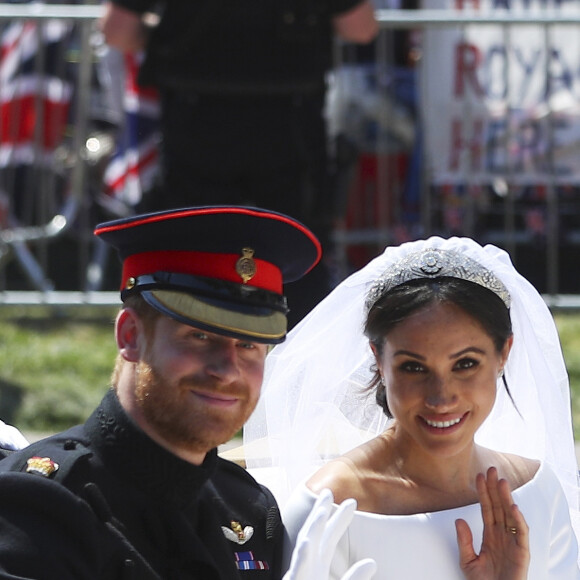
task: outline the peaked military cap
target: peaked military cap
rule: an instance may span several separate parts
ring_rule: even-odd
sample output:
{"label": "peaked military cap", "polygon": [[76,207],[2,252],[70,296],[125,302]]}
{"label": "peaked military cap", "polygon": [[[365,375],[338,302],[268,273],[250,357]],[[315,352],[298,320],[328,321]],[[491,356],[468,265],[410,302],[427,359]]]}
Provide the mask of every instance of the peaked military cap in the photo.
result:
{"label": "peaked military cap", "polygon": [[207,206],[164,211],[125,218],[99,224],[94,234],[115,247],[123,264],[121,295],[123,301],[137,292],[155,309],[183,323],[227,336],[272,344],[282,342],[286,336],[288,307],[283,292],[283,284],[297,280],[314,267],[321,257],[321,246],[314,234],[299,222],[283,214],[256,208],[236,206]]}

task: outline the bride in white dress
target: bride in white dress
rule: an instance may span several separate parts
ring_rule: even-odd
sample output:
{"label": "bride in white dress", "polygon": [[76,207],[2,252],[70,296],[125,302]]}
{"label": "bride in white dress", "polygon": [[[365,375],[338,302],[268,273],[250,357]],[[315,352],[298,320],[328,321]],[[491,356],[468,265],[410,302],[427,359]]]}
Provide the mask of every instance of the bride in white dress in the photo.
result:
{"label": "bride in white dress", "polygon": [[[291,333],[286,343],[270,353],[260,406],[245,430],[246,462],[257,478],[266,475],[281,504],[291,543],[319,493],[329,487],[337,503],[353,497],[359,506],[347,531],[341,539],[331,566],[331,578],[340,578],[354,561],[372,557],[378,565],[376,577],[388,580],[439,579],[580,579],[577,541],[571,521],[578,517],[578,477],[573,444],[567,376],[553,320],[538,292],[515,271],[506,253],[492,246],[483,248],[471,240],[433,238],[390,249],[344,282]],[[252,457],[252,451],[266,434],[269,452]]]}

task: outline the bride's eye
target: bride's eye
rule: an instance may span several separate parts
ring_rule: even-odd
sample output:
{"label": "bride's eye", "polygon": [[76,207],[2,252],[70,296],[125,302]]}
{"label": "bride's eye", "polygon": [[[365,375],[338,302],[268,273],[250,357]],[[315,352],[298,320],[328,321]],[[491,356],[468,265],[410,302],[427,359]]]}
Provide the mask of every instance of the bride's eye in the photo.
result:
{"label": "bride's eye", "polygon": [[461,359],[455,364],[455,368],[459,370],[471,369],[479,365],[478,361],[472,358],[464,358],[462,359]]}
{"label": "bride's eye", "polygon": [[411,373],[415,373],[424,372],[425,368],[422,364],[417,361],[406,361],[400,365],[401,370],[405,372]]}

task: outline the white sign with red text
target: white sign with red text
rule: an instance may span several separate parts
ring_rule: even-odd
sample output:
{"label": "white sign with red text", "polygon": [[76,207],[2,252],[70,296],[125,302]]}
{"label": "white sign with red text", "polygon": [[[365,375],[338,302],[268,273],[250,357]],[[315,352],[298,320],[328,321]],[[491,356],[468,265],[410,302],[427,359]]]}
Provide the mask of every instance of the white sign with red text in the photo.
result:
{"label": "white sign with red text", "polygon": [[[421,89],[428,178],[432,184],[488,184],[500,178],[521,185],[551,182],[562,184],[580,184],[580,25],[497,25],[471,24],[464,27],[429,28],[424,32],[421,77]],[[542,9],[577,15],[580,11],[579,1],[529,0],[481,0],[478,7],[468,0],[425,0],[424,8],[444,8],[460,10],[476,15],[478,10],[487,12],[541,14]]]}

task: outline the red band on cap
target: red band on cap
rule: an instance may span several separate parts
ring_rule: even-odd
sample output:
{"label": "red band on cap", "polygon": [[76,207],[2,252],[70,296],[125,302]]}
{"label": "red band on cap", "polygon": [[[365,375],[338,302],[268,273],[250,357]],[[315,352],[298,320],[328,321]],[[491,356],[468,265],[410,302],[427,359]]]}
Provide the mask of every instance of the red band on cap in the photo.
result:
{"label": "red band on cap", "polygon": [[[242,255],[228,254],[217,254],[204,252],[186,251],[159,251],[135,254],[127,257],[123,265],[122,285],[121,290],[125,288],[129,278],[154,273],[158,271],[181,273],[207,277],[242,284],[242,279],[236,270],[236,264]],[[282,276],[280,271],[275,265],[259,259],[253,258],[256,266],[256,274],[246,283],[251,286],[282,294]]]}

